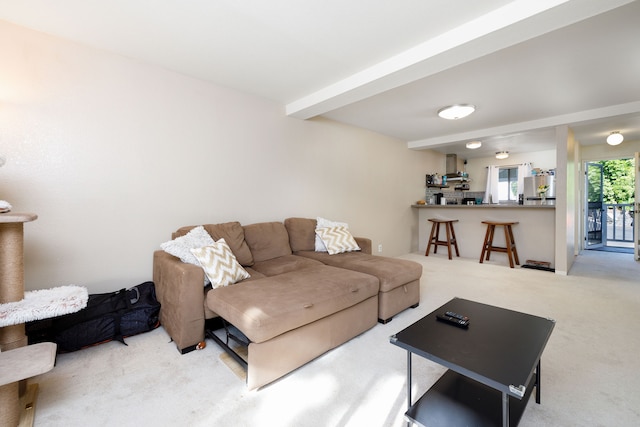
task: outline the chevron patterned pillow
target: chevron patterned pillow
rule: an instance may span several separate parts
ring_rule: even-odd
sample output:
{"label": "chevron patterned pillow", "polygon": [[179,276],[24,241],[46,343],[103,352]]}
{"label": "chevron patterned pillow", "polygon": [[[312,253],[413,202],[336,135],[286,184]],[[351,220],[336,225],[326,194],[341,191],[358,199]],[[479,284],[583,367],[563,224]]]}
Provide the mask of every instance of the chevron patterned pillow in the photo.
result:
{"label": "chevron patterned pillow", "polygon": [[328,227],[317,229],[316,233],[320,238],[327,248],[328,252],[330,255],[359,250],[360,249],[347,227],[341,226],[335,227]]}
{"label": "chevron patterned pillow", "polygon": [[[317,217],[316,222],[316,230],[323,228],[335,227],[342,226],[348,229],[348,224],[344,222],[340,222],[334,221],[321,217]],[[326,246],[316,233],[315,242],[315,252],[327,252]]]}
{"label": "chevron patterned pillow", "polygon": [[249,273],[238,263],[236,258],[225,240],[222,238],[213,244],[204,247],[191,249],[192,253],[204,270],[214,289],[220,287],[229,285],[250,277]]}

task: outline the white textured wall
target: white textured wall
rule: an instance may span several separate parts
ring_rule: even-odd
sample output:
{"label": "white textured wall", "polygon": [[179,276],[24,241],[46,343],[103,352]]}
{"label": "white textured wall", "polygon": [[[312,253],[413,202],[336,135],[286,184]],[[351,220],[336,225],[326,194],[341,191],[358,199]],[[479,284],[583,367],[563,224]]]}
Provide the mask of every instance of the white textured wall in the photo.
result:
{"label": "white textured wall", "polygon": [[118,289],[151,279],[152,252],[181,225],[238,220],[244,223],[285,219],[289,216],[324,217],[349,222],[354,234],[371,237],[375,247],[382,242],[385,255],[395,256],[417,249],[417,215],[409,205],[424,196],[424,174],[440,164],[442,156],[426,151],[411,151],[400,141],[326,120],[303,121],[286,117],[280,105],[129,59],[77,45],[0,21],[0,155],[8,160],[0,170],[0,198],[12,203],[15,212],[35,212],[39,220],[25,225],[25,278],[27,290],[71,283],[87,285],[92,293]]}

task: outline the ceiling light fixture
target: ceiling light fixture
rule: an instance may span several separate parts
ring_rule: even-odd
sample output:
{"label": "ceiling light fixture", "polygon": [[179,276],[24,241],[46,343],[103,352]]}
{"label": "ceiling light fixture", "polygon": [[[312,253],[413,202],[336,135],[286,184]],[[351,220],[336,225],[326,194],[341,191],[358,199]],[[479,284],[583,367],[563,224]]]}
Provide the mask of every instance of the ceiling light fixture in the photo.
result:
{"label": "ceiling light fixture", "polygon": [[471,114],[475,111],[475,106],[470,104],[456,104],[450,106],[444,107],[438,110],[438,116],[445,119],[451,120],[455,120],[460,119],[466,117]]}
{"label": "ceiling light fixture", "polygon": [[624,138],[622,134],[618,131],[614,131],[607,137],[606,141],[608,144],[613,146],[618,145],[623,142]]}
{"label": "ceiling light fixture", "polygon": [[505,159],[509,157],[509,152],[507,151],[502,151],[500,152],[496,152],[496,159],[500,159],[501,160]]}
{"label": "ceiling light fixture", "polygon": [[476,149],[481,147],[482,145],[481,141],[471,141],[466,143],[466,148],[471,149]]}

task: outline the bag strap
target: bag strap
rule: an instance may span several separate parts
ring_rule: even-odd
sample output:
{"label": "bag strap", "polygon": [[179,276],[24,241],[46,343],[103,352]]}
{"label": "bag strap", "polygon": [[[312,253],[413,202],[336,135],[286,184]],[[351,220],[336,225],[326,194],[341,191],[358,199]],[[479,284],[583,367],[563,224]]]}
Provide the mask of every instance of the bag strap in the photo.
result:
{"label": "bag strap", "polygon": [[140,292],[138,288],[139,287],[133,287],[128,290],[133,291],[135,291],[136,295],[134,298],[132,298],[129,300],[131,305],[136,304],[140,299]]}
{"label": "bag strap", "polygon": [[[125,341],[121,331],[121,324],[123,315],[131,309],[133,304],[135,304],[140,297],[140,294],[137,288],[134,287],[130,289],[124,289],[120,290],[121,298],[119,302],[118,300],[116,305],[120,305],[120,307],[114,306],[114,312],[113,316],[114,326],[114,335],[113,339],[118,341],[128,346]],[[135,290],[136,294],[135,298],[130,298],[128,294],[129,290]],[[117,303],[124,302],[124,307],[120,304]]]}

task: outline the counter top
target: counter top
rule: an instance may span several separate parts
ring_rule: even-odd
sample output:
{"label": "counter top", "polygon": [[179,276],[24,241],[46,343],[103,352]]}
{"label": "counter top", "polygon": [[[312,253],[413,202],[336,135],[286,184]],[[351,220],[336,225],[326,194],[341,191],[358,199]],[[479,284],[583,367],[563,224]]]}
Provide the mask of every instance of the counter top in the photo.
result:
{"label": "counter top", "polygon": [[415,208],[429,208],[462,209],[555,209],[556,205],[530,205],[508,204],[485,204],[475,205],[477,204],[469,205],[456,204],[440,205],[429,205],[427,204],[423,205],[413,204],[412,207]]}

